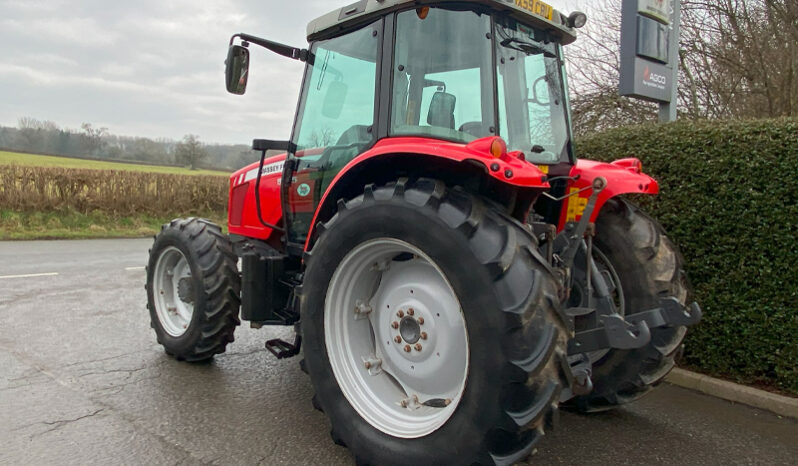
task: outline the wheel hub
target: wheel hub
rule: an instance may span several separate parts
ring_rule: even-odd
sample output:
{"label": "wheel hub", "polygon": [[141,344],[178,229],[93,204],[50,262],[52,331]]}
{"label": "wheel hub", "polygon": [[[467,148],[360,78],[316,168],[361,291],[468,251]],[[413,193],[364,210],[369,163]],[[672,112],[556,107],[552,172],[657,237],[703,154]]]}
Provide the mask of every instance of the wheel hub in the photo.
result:
{"label": "wheel hub", "polygon": [[407,316],[400,321],[399,330],[401,338],[407,343],[412,345],[418,342],[421,338],[421,326],[415,318]]}
{"label": "wheel hub", "polygon": [[194,301],[193,285],[192,282],[191,277],[182,277],[178,282],[178,287],[177,285],[179,299],[185,303],[193,303]]}

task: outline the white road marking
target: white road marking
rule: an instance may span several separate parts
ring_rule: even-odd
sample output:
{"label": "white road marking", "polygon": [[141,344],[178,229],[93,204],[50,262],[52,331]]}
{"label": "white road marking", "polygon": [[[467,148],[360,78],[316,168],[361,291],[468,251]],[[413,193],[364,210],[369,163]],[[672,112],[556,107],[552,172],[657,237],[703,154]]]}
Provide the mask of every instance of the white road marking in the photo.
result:
{"label": "white road marking", "polygon": [[9,279],[26,278],[30,278],[45,277],[56,276],[60,273],[38,273],[36,274],[30,274],[14,275],[0,276],[0,279]]}
{"label": "white road marking", "polygon": [[139,266],[135,267],[126,267],[125,270],[128,271],[136,271],[143,270],[146,268],[143,266]]}

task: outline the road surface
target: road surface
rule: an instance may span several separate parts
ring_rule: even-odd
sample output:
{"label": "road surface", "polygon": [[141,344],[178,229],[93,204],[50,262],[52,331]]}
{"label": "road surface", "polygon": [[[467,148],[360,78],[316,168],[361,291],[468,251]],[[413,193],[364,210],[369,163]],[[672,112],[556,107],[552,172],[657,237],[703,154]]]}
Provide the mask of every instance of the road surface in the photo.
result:
{"label": "road surface", "polygon": [[[234,343],[211,363],[198,365],[178,363],[164,355],[156,343],[145,307],[144,268],[151,239],[32,242],[0,242],[0,464],[108,464],[345,465],[353,463],[347,450],[331,443],[327,418],[310,406],[311,388],[308,378],[298,369],[297,359],[278,361],[262,348],[265,340],[276,337],[291,338],[290,329],[272,328],[257,330],[239,327]],[[539,444],[530,464],[648,465],[653,464],[705,465],[768,464],[798,464],[798,422],[675,387],[666,385],[638,403],[613,412],[588,417],[562,412],[560,426]]]}

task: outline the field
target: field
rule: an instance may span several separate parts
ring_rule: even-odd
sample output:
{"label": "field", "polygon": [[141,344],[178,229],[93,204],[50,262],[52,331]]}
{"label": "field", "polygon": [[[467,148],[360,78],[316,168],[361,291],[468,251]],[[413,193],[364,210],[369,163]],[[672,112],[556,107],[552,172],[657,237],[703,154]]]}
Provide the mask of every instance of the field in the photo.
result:
{"label": "field", "polygon": [[227,173],[200,170],[194,171],[179,168],[130,164],[0,152],[0,240],[71,238],[130,237],[150,236],[158,231],[161,224],[175,217],[194,216],[209,218],[221,224],[225,224],[228,182]]}
{"label": "field", "polygon": [[20,153],[0,151],[0,165],[15,165],[31,167],[45,167],[79,169],[112,170],[170,174],[195,176],[202,175],[230,176],[228,172],[205,170],[191,170],[184,168],[176,167],[101,161],[64,157],[26,154]]}

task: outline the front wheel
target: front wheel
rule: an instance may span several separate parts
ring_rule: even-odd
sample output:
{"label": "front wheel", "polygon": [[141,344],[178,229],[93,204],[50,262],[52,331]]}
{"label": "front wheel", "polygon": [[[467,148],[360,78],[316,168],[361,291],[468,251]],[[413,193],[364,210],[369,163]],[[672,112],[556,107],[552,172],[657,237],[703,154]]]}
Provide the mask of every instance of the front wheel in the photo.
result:
{"label": "front wheel", "polygon": [[204,219],[189,218],[174,220],[163,226],[150,251],[146,286],[151,323],[158,341],[168,354],[180,360],[191,361],[204,361],[223,351],[232,340],[235,328],[240,322],[238,316],[240,304],[240,279],[231,245],[218,226]]}
{"label": "front wheel", "polygon": [[[619,314],[626,315],[658,307],[661,298],[676,297],[683,306],[687,303],[688,289],[680,255],[677,248],[667,237],[659,224],[635,206],[622,199],[611,199],[602,209],[596,223],[596,236],[594,244],[594,260],[609,286]],[[570,403],[582,412],[602,411],[634,401],[647,393],[664,379],[674,366],[675,359],[686,333],[686,326],[673,327],[660,327],[651,329],[651,342],[644,347],[631,350],[612,349],[589,354],[593,367],[592,379],[594,386],[592,393],[572,399]],[[584,305],[586,297],[577,282],[572,297],[582,302],[570,302],[572,306]],[[584,271],[575,271],[575,278],[584,276]],[[577,261],[575,266],[585,267],[584,261]]]}
{"label": "front wheel", "polygon": [[435,181],[424,179],[411,183],[404,180],[379,188],[367,187],[364,194],[344,204],[334,218],[325,225],[307,263],[301,305],[305,363],[315,389],[315,403],[331,418],[333,440],[350,448],[358,464],[385,465],[412,464],[510,464],[525,459],[555,417],[562,386],[561,370],[568,335],[558,313],[558,284],[539,256],[533,238],[518,224],[493,211],[475,197]]}

